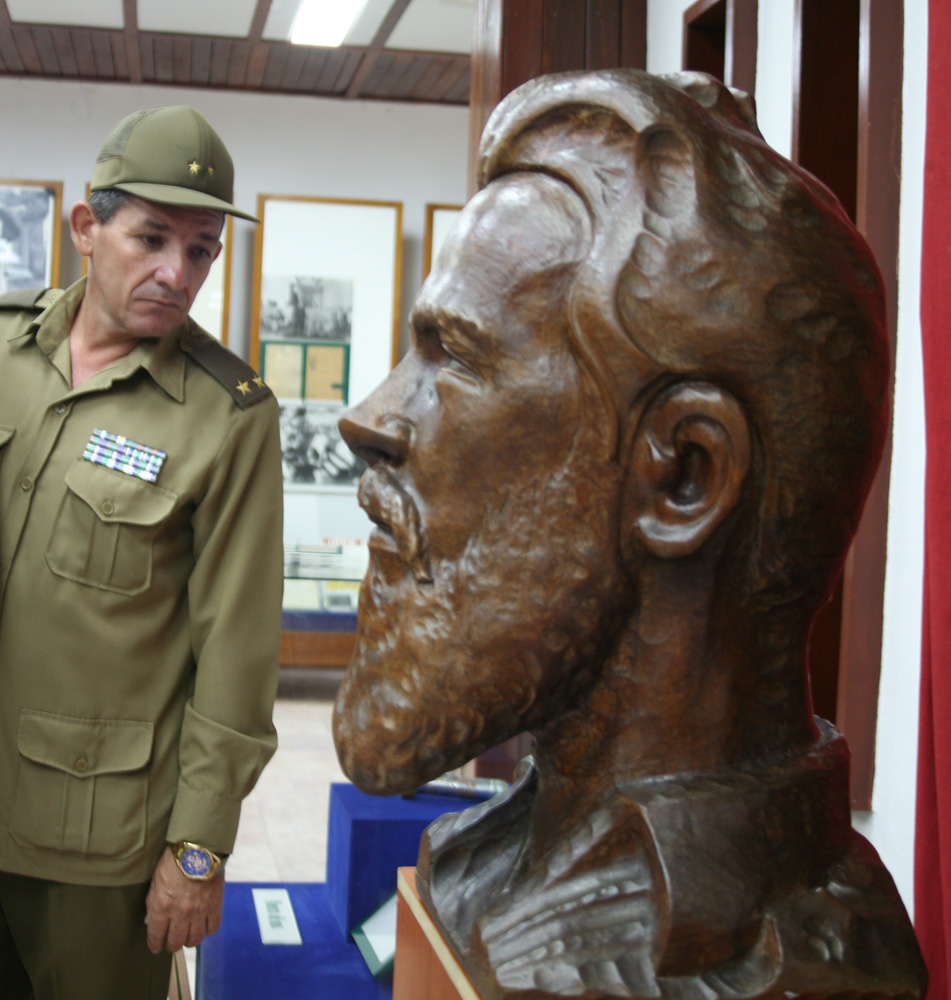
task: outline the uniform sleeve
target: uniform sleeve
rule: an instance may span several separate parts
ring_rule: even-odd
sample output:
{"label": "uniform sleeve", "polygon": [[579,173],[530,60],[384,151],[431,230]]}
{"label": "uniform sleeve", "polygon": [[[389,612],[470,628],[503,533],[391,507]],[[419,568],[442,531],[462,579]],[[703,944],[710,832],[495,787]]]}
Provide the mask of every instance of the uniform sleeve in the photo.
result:
{"label": "uniform sleeve", "polygon": [[193,840],[221,853],[231,853],[237,830],[241,801],[251,790],[278,743],[271,716],[278,681],[283,580],[283,489],[277,403],[272,396],[245,411],[235,411],[235,420],[211,470],[208,486],[193,515],[195,565],[188,587],[189,617],[196,671],[195,694],[186,707],[180,742],[180,777],[167,835],[168,841]]}

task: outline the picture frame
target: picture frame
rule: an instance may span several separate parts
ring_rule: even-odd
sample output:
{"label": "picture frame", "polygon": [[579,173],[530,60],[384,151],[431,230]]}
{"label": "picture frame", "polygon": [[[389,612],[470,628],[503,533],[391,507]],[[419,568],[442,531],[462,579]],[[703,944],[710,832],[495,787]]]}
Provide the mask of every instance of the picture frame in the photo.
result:
{"label": "picture frame", "polygon": [[256,233],[249,361],[278,398],[282,442],[284,491],[285,591],[281,663],[312,666],[345,665],[353,649],[357,593],[368,562],[369,521],[357,502],[357,483],[366,465],[348,450],[337,424],[347,406],[364,399],[384,380],[398,359],[402,249],[402,203],[303,196],[258,195],[257,210],[261,223]]}
{"label": "picture frame", "polygon": [[424,239],[423,279],[428,275],[445,237],[457,218],[463,207],[462,205],[431,203],[427,203],[425,207],[426,213]]}
{"label": "picture frame", "polygon": [[344,405],[365,397],[387,374],[398,358],[400,293],[402,262],[402,203],[307,196],[258,195],[257,214],[262,221],[256,233],[252,315],[249,360],[278,397]]}
{"label": "picture frame", "polygon": [[20,179],[0,179],[0,293],[32,288],[58,287],[59,283],[62,223],[63,181],[55,181]]}

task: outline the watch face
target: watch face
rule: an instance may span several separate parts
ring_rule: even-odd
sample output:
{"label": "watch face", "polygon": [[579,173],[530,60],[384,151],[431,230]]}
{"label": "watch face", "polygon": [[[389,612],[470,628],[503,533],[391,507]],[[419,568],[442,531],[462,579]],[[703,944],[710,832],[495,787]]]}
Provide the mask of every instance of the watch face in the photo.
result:
{"label": "watch face", "polygon": [[192,877],[200,878],[208,875],[212,867],[212,860],[208,852],[196,847],[189,847],[183,851],[180,857],[181,867],[186,874]]}

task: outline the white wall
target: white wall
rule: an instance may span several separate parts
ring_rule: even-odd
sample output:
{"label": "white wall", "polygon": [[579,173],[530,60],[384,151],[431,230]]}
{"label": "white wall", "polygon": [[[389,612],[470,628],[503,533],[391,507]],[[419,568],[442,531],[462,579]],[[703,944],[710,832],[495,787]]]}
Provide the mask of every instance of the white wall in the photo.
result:
{"label": "white wall", "polygon": [[[759,128],[767,142],[786,157],[791,153],[793,110],[793,63],[792,40],[795,0],[769,0],[758,5],[758,53],[755,95]],[[670,73],[681,69],[682,53],[683,14],[694,0],[649,0],[647,32],[647,70],[653,73]]]}
{"label": "white wall", "polygon": [[[235,204],[254,214],[258,194],[288,194],[403,202],[403,273],[401,314],[405,317],[420,286],[426,202],[458,203],[465,199],[468,149],[468,108],[337,100],[119,84],[90,85],[67,82],[0,78],[0,177],[64,180],[64,209],[83,196],[99,146],[112,126],[132,110],[176,104],[197,106],[222,136],[236,165]],[[254,225],[235,219],[229,345],[243,355],[247,349],[252,293]],[[61,284],[79,277],[81,263],[64,228]]]}
{"label": "white wall", "polygon": [[925,444],[919,298],[927,59],[927,4],[905,3],[905,20],[901,211],[900,215],[898,326],[892,460],[890,487],[883,646],[872,811],[855,819],[855,825],[873,842],[891,871],[908,906],[912,907],[915,791],[917,752],[922,583]]}
{"label": "white wall", "polygon": [[[893,454],[890,492],[882,664],[872,811],[853,815],[855,827],[868,836],[888,866],[909,909],[913,900],[914,824],[921,616],[924,448],[923,401],[918,307],[925,99],[926,90],[927,4],[905,3],[905,62],[897,356]],[[790,154],[793,116],[793,46],[794,0],[761,0],[759,6],[756,98],[759,126],[766,140],[785,156]],[[680,69],[683,13],[692,0],[648,0],[648,70],[659,73]]]}
{"label": "white wall", "polygon": [[758,54],[756,70],[756,99],[758,124],[763,137],[774,149],[789,158],[792,148],[794,64],[792,43],[795,9],[795,0],[769,0],[758,5]]}

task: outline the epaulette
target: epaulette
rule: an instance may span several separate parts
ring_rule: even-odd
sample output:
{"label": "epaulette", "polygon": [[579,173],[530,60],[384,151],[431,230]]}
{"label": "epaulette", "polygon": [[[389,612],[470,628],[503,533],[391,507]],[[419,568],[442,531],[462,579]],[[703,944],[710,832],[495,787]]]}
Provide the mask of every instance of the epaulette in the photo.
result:
{"label": "epaulette", "polygon": [[23,311],[33,310],[41,312],[54,302],[63,294],[62,290],[53,288],[38,289],[34,288],[14,291],[0,294],[0,309]]}
{"label": "epaulette", "polygon": [[189,355],[216,380],[229,391],[235,403],[242,409],[246,409],[271,395],[271,390],[250,366],[213,338],[206,334],[198,338],[192,339],[184,348]]}

